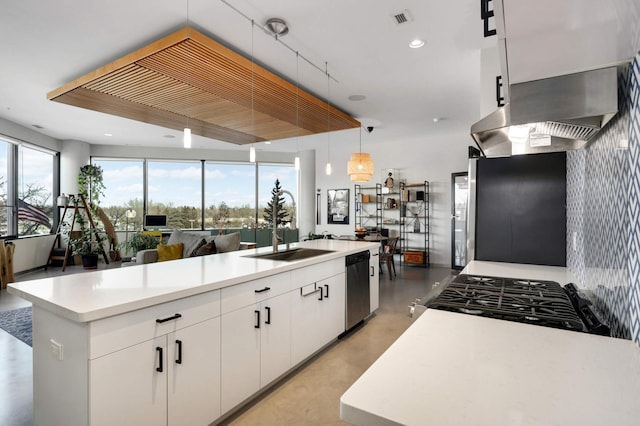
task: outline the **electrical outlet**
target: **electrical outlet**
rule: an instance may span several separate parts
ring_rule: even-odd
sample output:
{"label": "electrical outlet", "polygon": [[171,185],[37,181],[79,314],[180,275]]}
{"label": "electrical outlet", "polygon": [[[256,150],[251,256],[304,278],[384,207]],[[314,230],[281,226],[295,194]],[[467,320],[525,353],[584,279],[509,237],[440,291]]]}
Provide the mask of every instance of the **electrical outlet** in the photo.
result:
{"label": "electrical outlet", "polygon": [[60,361],[64,360],[63,359],[63,344],[54,340],[55,339],[50,339],[50,343],[52,356]]}

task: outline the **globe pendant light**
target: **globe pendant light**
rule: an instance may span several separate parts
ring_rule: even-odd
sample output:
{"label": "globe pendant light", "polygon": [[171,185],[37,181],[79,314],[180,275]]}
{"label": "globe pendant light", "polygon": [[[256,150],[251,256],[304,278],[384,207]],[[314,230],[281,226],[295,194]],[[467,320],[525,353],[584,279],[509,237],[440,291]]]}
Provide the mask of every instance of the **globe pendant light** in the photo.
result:
{"label": "globe pendant light", "polygon": [[359,153],[352,153],[350,159],[348,162],[348,173],[352,181],[357,182],[368,182],[373,174],[374,172],[374,164],[371,159],[370,154],[362,152],[362,127],[360,127],[360,148]]}

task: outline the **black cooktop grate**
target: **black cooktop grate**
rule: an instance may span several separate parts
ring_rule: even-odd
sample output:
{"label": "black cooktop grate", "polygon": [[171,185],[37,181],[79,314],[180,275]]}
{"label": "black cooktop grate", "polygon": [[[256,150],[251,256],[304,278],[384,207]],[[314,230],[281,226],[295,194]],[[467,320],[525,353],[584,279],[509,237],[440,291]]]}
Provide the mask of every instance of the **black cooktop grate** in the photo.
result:
{"label": "black cooktop grate", "polygon": [[577,331],[585,331],[585,327],[564,290],[557,282],[548,281],[467,275],[462,274],[457,277],[433,300],[427,306],[431,308],[506,320]]}

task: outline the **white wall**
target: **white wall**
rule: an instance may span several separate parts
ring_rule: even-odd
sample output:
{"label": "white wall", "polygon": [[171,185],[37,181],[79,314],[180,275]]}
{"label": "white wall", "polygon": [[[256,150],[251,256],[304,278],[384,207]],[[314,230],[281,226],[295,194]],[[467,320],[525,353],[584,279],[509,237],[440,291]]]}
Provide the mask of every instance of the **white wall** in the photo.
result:
{"label": "white wall", "polygon": [[84,142],[71,140],[67,140],[61,142],[60,161],[60,192],[66,194],[78,194],[78,182],[77,178],[80,168],[89,164],[90,144]]}
{"label": "white wall", "polygon": [[[430,138],[418,138],[370,143],[363,143],[363,152],[370,153],[375,165],[376,173],[369,183],[373,184],[384,181],[381,170],[390,168],[396,169],[397,178],[406,179],[407,183],[420,183],[426,180],[430,182],[430,221],[431,225],[430,240],[430,260],[433,265],[451,267],[451,173],[468,171],[468,146],[474,144],[468,133]],[[321,190],[321,204],[322,224],[316,226],[316,233],[328,232],[337,235],[353,234],[355,224],[354,220],[355,210],[353,199],[354,184],[347,175],[347,162],[351,153],[358,151],[357,137],[343,132],[343,137],[333,136],[330,150],[333,172],[330,177],[324,174],[327,157],[326,138],[318,144],[318,151],[316,155],[316,187]],[[350,189],[350,220],[348,225],[327,225],[327,189]],[[337,143],[338,139],[350,143]]]}

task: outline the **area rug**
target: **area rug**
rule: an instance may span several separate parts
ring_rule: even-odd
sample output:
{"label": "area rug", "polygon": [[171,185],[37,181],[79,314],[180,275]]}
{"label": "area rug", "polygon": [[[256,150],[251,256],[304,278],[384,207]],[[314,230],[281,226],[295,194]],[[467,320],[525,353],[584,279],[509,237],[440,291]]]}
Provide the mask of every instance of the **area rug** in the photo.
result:
{"label": "area rug", "polygon": [[0,328],[4,330],[13,336],[32,347],[32,307],[26,307],[8,311],[0,312]]}

